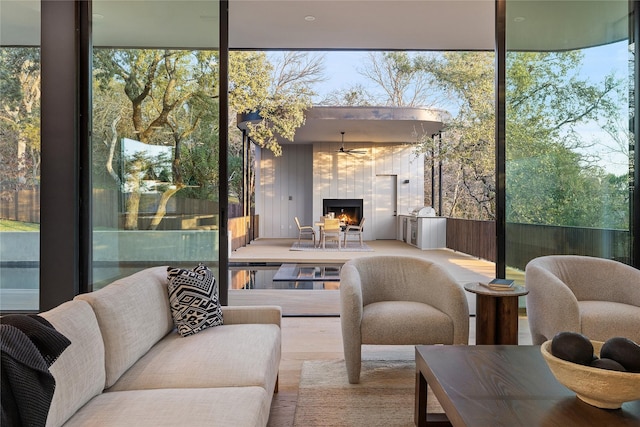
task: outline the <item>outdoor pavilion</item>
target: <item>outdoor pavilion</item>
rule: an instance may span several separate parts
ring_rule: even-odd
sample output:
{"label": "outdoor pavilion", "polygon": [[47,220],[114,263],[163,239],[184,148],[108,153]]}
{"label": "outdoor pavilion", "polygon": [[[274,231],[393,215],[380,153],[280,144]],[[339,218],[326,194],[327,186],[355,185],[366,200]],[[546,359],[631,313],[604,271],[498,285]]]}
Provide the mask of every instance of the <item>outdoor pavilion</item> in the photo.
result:
{"label": "outdoor pavilion", "polygon": [[[347,200],[351,197],[364,198],[364,215],[367,219],[365,240],[396,237],[396,216],[424,204],[425,154],[415,150],[419,144],[439,134],[450,116],[446,111],[430,108],[404,107],[354,107],[314,106],[305,112],[305,123],[297,129],[293,141],[278,138],[284,150],[281,159],[256,146],[257,157],[255,194],[256,206],[255,213],[259,218],[259,237],[295,237],[297,230],[290,227],[295,215],[303,222],[309,224],[323,214],[323,199]],[[250,141],[246,132],[248,122],[258,120],[256,113],[238,114],[238,127],[243,130],[246,142]],[[377,190],[374,181],[381,174],[394,180],[392,184]],[[384,209],[388,204],[389,215],[384,215]],[[376,194],[382,191],[390,194]],[[288,199],[287,204],[279,202]]]}

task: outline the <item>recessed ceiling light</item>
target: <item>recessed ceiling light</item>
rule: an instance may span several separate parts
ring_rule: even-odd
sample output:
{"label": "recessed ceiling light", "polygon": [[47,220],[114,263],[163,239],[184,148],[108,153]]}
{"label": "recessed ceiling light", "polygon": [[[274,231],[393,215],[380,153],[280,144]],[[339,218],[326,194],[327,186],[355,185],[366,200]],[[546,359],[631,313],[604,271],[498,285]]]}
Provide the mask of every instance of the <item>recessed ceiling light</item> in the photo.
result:
{"label": "recessed ceiling light", "polygon": [[312,22],[310,21],[315,21],[316,17],[312,15],[308,15],[304,17],[305,21]]}
{"label": "recessed ceiling light", "polygon": [[524,17],[520,16],[513,18],[514,23],[515,22],[522,22],[526,19]]}

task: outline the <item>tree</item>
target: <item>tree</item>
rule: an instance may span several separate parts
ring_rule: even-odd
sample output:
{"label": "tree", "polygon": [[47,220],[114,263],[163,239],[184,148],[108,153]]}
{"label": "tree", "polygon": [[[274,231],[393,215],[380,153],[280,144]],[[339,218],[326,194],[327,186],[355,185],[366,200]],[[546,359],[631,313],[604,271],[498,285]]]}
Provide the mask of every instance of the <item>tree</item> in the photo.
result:
{"label": "tree", "polygon": [[304,112],[312,106],[312,98],[315,94],[312,89],[313,84],[322,80],[323,69],[322,64],[323,57],[313,56],[311,57],[305,53],[288,51],[283,53],[272,69],[271,80],[268,92],[265,96],[248,99],[244,109],[239,112],[258,112],[262,120],[256,124],[248,123],[248,133],[252,140],[260,146],[269,149],[278,157],[282,153],[278,138],[283,138],[293,142],[296,129],[305,124]]}
{"label": "tree", "polygon": [[[507,217],[510,222],[534,223],[606,228],[610,225],[604,223],[603,210],[620,204],[620,198],[626,198],[619,186],[607,184],[612,181],[589,152],[590,145],[596,142],[584,138],[580,133],[579,125],[586,123],[602,123],[602,128],[609,128],[619,121],[623,84],[611,74],[596,85],[581,77],[579,72],[583,54],[578,51],[567,52],[513,53],[507,57],[508,80],[507,95]],[[620,212],[629,212],[627,208]]]}
{"label": "tree", "polygon": [[330,92],[317,104],[328,106],[372,106],[376,104],[373,95],[368,91],[364,85],[360,84],[356,84],[346,89],[338,89]]}
{"label": "tree", "polygon": [[2,103],[0,111],[0,134],[2,138],[0,145],[0,181],[3,199],[11,198],[14,191],[39,185],[40,175],[40,72],[39,50],[34,48],[2,48],[0,52],[0,93],[2,93]]}
{"label": "tree", "polygon": [[[592,207],[601,200],[601,195],[615,187],[602,188],[602,178],[606,173],[596,165],[596,159],[585,149],[594,141],[587,141],[580,134],[579,124],[591,122],[604,123],[603,127],[611,126],[619,114],[618,108],[621,83],[609,75],[601,84],[594,84],[579,75],[582,53],[575,52],[512,53],[508,56],[507,77],[507,205],[508,221],[515,222],[591,226],[602,226],[600,212]],[[458,100],[454,107],[458,112],[448,124],[444,136],[444,146],[449,148],[444,154],[444,172],[445,215],[472,218],[495,218],[495,152],[494,133],[493,54],[482,52],[450,52],[433,61],[431,71],[449,94],[449,99]],[[430,150],[430,144],[423,144],[423,150]],[[611,202],[613,196],[609,192],[606,198]]]}
{"label": "tree", "polygon": [[392,106],[419,107],[430,107],[436,104],[441,98],[442,93],[430,69],[432,65],[432,57],[425,54],[412,54],[403,51],[393,52],[370,52],[368,60],[359,71],[362,76],[374,83],[381,92],[376,98],[381,105]]}
{"label": "tree", "polygon": [[[168,200],[185,186],[181,168],[182,145],[198,127],[200,121],[212,108],[212,99],[216,89],[211,66],[215,64],[214,52],[204,51],[144,50],[137,49],[125,50],[104,49],[95,51],[96,78],[101,82],[101,88],[107,87],[114,79],[122,84],[125,94],[130,102],[131,124],[135,139],[147,145],[173,145],[172,173],[173,179],[172,185],[167,186],[162,193],[156,214],[151,223],[150,228],[155,230],[165,214]],[[127,175],[135,182],[130,186],[132,190],[127,201],[127,212],[125,222],[125,229],[136,229],[138,225],[139,202],[141,194],[139,183],[134,181],[139,174],[131,173]],[[130,163],[134,169],[141,164],[138,160]],[[117,115],[114,120],[120,121]]]}
{"label": "tree", "polygon": [[[149,145],[171,146],[173,150],[170,185],[163,186],[162,195],[151,228],[156,228],[164,214],[168,200],[180,191],[210,199],[217,192],[219,155],[218,124],[218,52],[203,51],[145,50],[136,49],[126,50],[105,49],[95,51],[96,78],[99,82],[94,97],[108,99],[97,102],[105,107],[93,134],[104,137],[103,144],[98,144],[109,175],[115,183],[118,174],[113,164],[117,158],[114,148],[118,137],[124,136]],[[241,175],[242,155],[241,136],[235,125],[236,112],[259,111],[265,120],[250,129],[252,140],[279,155],[280,147],[277,137],[293,138],[294,131],[304,122],[304,110],[309,106],[313,92],[309,89],[321,73],[321,58],[309,59],[305,54],[285,54],[281,63],[271,64],[263,52],[231,52],[229,66],[229,112],[230,122],[224,125],[230,127],[230,173],[232,190],[237,191]],[[141,184],[133,182],[127,186],[133,190],[128,198],[125,229],[137,229]],[[119,172],[131,180],[141,176],[143,163],[136,161],[127,163],[132,170]],[[113,91],[125,94],[126,104],[122,103],[122,97],[113,96]],[[121,188],[125,183],[116,183]]]}
{"label": "tree", "polygon": [[[431,71],[445,93],[450,106],[458,111],[446,125],[443,135],[442,148],[437,159],[443,162],[443,214],[447,216],[478,219],[495,219],[495,163],[493,82],[494,64],[493,52],[445,52],[431,62]],[[429,144],[422,144],[421,151],[430,150]]]}

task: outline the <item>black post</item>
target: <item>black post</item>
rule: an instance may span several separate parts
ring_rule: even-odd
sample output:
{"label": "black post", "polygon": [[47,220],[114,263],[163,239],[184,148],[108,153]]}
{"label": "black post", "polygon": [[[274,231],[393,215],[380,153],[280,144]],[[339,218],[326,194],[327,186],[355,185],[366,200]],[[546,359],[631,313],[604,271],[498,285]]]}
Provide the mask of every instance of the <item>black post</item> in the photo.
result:
{"label": "black post", "polygon": [[640,99],[638,95],[638,90],[640,87],[640,71],[638,65],[638,61],[640,57],[640,1],[635,0],[629,2],[630,10],[630,16],[633,39],[629,41],[634,44],[633,58],[634,62],[633,67],[633,93],[630,94],[634,115],[632,121],[632,132],[633,138],[630,142],[629,153],[633,153],[633,157],[629,159],[632,164],[630,190],[630,214],[631,254],[631,260],[630,264],[636,268],[640,268],[640,191],[638,191],[638,185],[640,182],[640,151],[638,146],[637,139],[640,134]]}
{"label": "black post", "polygon": [[42,157],[41,178],[40,281],[39,310],[45,311],[73,298],[79,291],[80,252],[79,231],[80,199],[79,178],[79,135],[77,119],[81,111],[80,95],[78,91],[79,75],[81,71],[78,40],[78,2],[71,0],[44,0],[40,2],[41,12],[41,153]]}
{"label": "black post", "polygon": [[[435,209],[435,153],[435,147],[432,146],[431,153],[431,207]],[[434,137],[435,139],[435,134],[431,136],[433,141]]]}
{"label": "black post", "polygon": [[438,134],[439,141],[438,139],[438,154],[439,158],[438,163],[438,180],[439,182],[438,187],[439,191],[438,192],[439,196],[438,203],[439,208],[438,209],[438,215],[442,217],[442,159],[441,154],[442,146],[441,148],[442,142],[442,134],[440,131]]}
{"label": "black post", "polygon": [[496,0],[495,20],[496,24],[495,31],[495,49],[496,65],[495,98],[496,111],[495,118],[495,138],[496,200],[496,277],[504,278],[506,274],[506,192],[505,188],[506,160],[506,96],[505,92],[506,78],[506,0]]}
{"label": "black post", "polygon": [[80,170],[79,175],[80,179],[79,190],[81,197],[79,209],[79,240],[80,244],[79,257],[79,293],[84,293],[92,291],[93,279],[93,238],[92,203],[93,199],[92,168],[92,36],[92,1],[77,1],[76,6],[78,33],[79,40],[77,93],[79,94],[78,105],[79,158]]}
{"label": "black post", "polygon": [[229,262],[228,243],[229,239],[228,232],[228,130],[228,39],[228,0],[220,0],[220,38],[219,55],[220,59],[219,122],[219,142],[220,146],[219,165],[219,216],[220,220],[219,227],[219,288],[220,304],[228,305],[229,272],[228,268]]}

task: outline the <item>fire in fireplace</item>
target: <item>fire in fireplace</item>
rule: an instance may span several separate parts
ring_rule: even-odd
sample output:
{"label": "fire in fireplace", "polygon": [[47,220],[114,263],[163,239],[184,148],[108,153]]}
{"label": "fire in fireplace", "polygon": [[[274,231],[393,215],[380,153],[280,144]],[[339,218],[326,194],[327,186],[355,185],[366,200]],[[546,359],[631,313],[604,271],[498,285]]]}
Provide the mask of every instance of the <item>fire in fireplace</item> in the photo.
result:
{"label": "fire in fireplace", "polygon": [[360,223],[363,215],[363,199],[323,199],[323,216],[333,212],[336,218],[340,219],[342,221],[347,225],[356,225]]}

